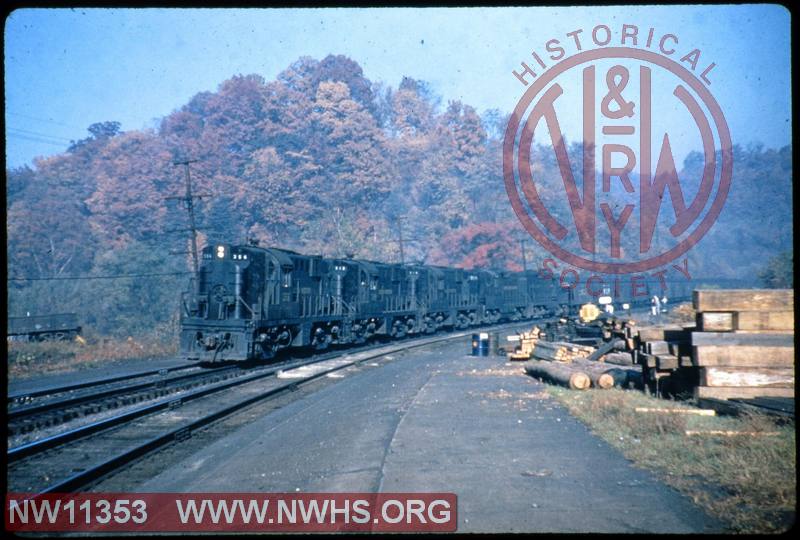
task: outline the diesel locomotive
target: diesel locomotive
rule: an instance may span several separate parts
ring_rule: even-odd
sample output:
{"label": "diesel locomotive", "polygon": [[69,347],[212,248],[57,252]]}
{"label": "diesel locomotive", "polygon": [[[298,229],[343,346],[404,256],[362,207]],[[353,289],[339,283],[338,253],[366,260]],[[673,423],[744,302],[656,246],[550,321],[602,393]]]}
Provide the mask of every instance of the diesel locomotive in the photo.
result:
{"label": "diesel locomotive", "polygon": [[[248,245],[214,244],[204,248],[198,273],[181,297],[180,354],[186,360],[207,362],[234,360],[270,359],[282,348],[309,347],[321,350],[335,344],[361,343],[375,336],[396,337],[430,334],[442,329],[462,329],[470,326],[551,316],[575,314],[582,303],[598,300],[579,288],[563,288],[554,276],[545,277],[539,271],[499,272],[409,264],[392,264],[348,258],[334,259],[299,254],[289,250]],[[651,291],[661,291],[657,281],[646,279],[644,296],[628,299],[624,291],[611,293],[618,308],[628,302],[631,308],[649,306]],[[688,282],[685,294],[673,295],[675,301],[691,295]]]}
{"label": "diesel locomotive", "polygon": [[391,264],[346,258],[334,259],[304,255],[288,250],[247,245],[215,244],[204,248],[198,273],[181,299],[180,353],[187,360],[202,361],[269,359],[280,349],[299,347],[324,349],[333,344],[361,343],[374,336],[400,337],[411,334],[429,334],[443,328],[465,328],[472,325],[521,320],[551,314],[566,313],[569,308],[569,292],[560,288],[554,279],[542,279],[533,271],[517,273],[469,270],[412,264]]}

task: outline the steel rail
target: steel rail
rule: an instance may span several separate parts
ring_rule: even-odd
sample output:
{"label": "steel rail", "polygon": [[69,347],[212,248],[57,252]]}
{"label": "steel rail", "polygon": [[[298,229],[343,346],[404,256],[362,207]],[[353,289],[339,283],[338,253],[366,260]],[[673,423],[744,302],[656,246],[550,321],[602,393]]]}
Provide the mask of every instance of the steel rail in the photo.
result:
{"label": "steel rail", "polygon": [[[357,353],[365,355],[275,387],[215,411],[174,429],[150,439],[145,442],[47,487],[37,494],[71,492],[94,481],[142,456],[169,443],[185,439],[195,430],[234,413],[250,405],[293,389],[334,372],[386,355],[464,338],[481,329],[477,328],[455,334],[414,340],[403,343],[390,344]],[[168,408],[172,402],[181,403],[223,390],[257,381],[278,372],[321,362],[339,357],[342,353],[338,353],[328,358],[302,361],[248,377],[239,378],[234,381],[203,389],[175,400],[165,400],[157,404],[126,413],[124,420],[109,419],[95,424],[95,430],[99,431],[128,420],[128,415],[142,416],[154,411]],[[526,321],[484,327],[482,331],[488,331],[511,327],[518,327]],[[29,446],[36,444],[49,444],[43,440],[13,449],[19,459]],[[50,447],[60,445],[67,440],[60,442],[51,442]],[[56,439],[67,434],[63,434],[48,439]],[[81,437],[72,435],[72,439]],[[12,456],[9,450],[9,461]]]}
{"label": "steel rail", "polygon": [[198,367],[195,365],[183,365],[155,370],[148,370],[104,379],[100,379],[59,387],[46,388],[27,392],[21,392],[7,396],[8,403],[11,403],[27,399],[69,392],[86,388],[125,381],[150,376],[160,375],[175,371],[190,369]]}
{"label": "steel rail", "polygon": [[143,390],[157,388],[167,385],[218,374],[239,369],[237,366],[225,366],[212,370],[182,375],[171,378],[162,378],[151,381],[118,387],[65,399],[52,401],[38,405],[13,409],[7,412],[8,420],[16,420],[78,405],[85,404],[117,396],[121,396]]}

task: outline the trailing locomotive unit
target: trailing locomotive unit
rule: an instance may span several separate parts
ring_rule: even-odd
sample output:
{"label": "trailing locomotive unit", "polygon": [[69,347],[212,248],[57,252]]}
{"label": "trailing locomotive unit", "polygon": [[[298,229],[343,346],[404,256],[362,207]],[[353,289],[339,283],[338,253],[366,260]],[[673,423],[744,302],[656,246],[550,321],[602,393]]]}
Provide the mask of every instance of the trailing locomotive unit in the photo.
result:
{"label": "trailing locomotive unit", "polygon": [[360,343],[374,336],[402,337],[408,334],[432,333],[441,328],[466,328],[470,325],[519,320],[566,311],[568,297],[552,279],[543,279],[533,271],[522,273],[499,273],[407,264],[389,264],[350,259],[326,259],[319,256],[307,256],[282,249],[220,244],[204,248],[199,274],[182,297],[180,350],[183,357],[197,361],[268,359],[282,348],[309,346],[322,350],[332,344]]}

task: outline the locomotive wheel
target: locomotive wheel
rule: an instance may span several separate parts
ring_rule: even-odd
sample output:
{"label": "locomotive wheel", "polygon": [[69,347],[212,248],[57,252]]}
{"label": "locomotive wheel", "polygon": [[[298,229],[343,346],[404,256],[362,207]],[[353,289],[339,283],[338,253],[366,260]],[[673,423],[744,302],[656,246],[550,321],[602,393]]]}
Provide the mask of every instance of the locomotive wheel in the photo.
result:
{"label": "locomotive wheel", "polygon": [[314,334],[314,337],[312,341],[312,346],[317,350],[323,350],[327,349],[331,342],[331,336],[326,333],[322,328],[317,328]]}

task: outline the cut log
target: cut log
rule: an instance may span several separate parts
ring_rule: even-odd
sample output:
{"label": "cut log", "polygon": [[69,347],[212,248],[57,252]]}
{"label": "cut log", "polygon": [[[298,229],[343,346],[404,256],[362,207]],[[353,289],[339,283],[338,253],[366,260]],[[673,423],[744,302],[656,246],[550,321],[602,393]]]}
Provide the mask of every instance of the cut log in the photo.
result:
{"label": "cut log", "polygon": [[632,353],[618,352],[616,353],[608,353],[602,357],[602,361],[607,364],[612,364],[624,366],[629,366],[634,365]]}
{"label": "cut log", "polygon": [[693,305],[695,310],[700,312],[713,311],[793,311],[793,289],[732,289],[730,290],[694,290],[693,295]]}
{"label": "cut log", "polygon": [[742,331],[794,331],[794,315],[793,311],[743,312],[734,313],[734,329]]}
{"label": "cut log", "polygon": [[700,369],[700,385],[712,387],[762,387],[793,388],[795,378],[794,368],[773,368],[757,367],[753,368],[741,367],[706,367]]}
{"label": "cut log", "polygon": [[743,398],[770,397],[779,397],[794,398],[794,388],[749,387],[719,387],[697,386],[695,394],[695,399],[710,398],[724,399]]}
{"label": "cut log", "polygon": [[719,366],[786,367],[794,365],[794,347],[764,346],[726,346],[704,345],[693,347],[693,357],[695,366]]}
{"label": "cut log", "polygon": [[609,389],[615,387],[615,382],[614,378],[611,374],[599,371],[589,371],[588,374],[592,383],[592,387],[600,389]]}
{"label": "cut log", "polygon": [[706,332],[721,332],[732,331],[735,329],[734,322],[734,312],[704,312],[702,313],[697,313],[697,327],[699,331]]}
{"label": "cut log", "polygon": [[623,350],[625,346],[625,342],[620,339],[613,339],[610,341],[605,343],[599,347],[587,357],[588,360],[593,361],[597,360],[604,355],[606,355],[612,351],[617,350]]}
{"label": "cut log", "polygon": [[[603,362],[593,362],[586,360],[576,360],[574,364],[587,372],[597,388],[609,388],[613,387],[626,388],[631,384],[639,387],[642,376],[640,367],[621,367],[613,365],[608,365]],[[602,375],[606,376],[601,378]]]}
{"label": "cut log", "polygon": [[584,372],[575,367],[571,367],[565,364],[558,364],[551,362],[530,361],[525,367],[527,373],[537,378],[576,390],[583,390],[588,389],[591,385],[591,381],[588,375]]}
{"label": "cut log", "polygon": [[593,387],[601,389],[608,389],[615,386],[615,381],[612,374],[607,373],[611,369],[601,363],[586,361],[585,360],[581,361],[576,360],[573,364],[588,375],[592,383]]}
{"label": "cut log", "polygon": [[729,346],[748,346],[752,345],[756,346],[775,347],[793,347],[794,343],[794,337],[792,334],[780,333],[741,333],[719,332],[693,332],[691,335],[691,341],[694,346],[706,345]]}

